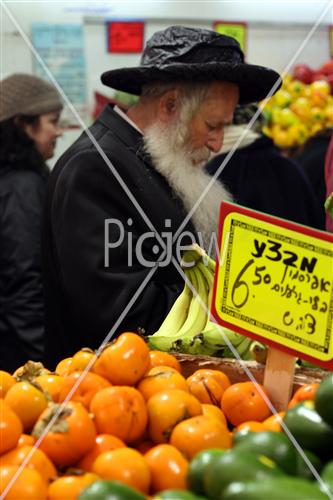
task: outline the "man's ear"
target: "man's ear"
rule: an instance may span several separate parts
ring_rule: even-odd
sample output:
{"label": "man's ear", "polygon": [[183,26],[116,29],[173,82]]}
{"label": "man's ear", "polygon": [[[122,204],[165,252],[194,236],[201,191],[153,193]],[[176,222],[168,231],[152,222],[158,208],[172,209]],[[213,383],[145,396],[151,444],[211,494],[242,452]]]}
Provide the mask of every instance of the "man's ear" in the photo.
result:
{"label": "man's ear", "polygon": [[171,89],[163,94],[160,98],[158,104],[158,116],[159,120],[163,122],[167,122],[175,116],[179,108],[179,90],[175,89]]}

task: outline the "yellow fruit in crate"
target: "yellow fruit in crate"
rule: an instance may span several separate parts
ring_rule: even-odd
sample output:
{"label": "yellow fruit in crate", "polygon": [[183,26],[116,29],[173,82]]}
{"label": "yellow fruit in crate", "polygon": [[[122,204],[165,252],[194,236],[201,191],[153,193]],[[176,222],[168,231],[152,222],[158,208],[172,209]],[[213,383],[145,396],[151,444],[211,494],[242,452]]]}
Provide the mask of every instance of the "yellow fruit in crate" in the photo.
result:
{"label": "yellow fruit in crate", "polygon": [[283,148],[288,148],[292,146],[293,146],[293,138],[290,137],[288,130],[284,129],[280,126],[275,124],[272,128],[272,138],[275,144],[280,147]]}
{"label": "yellow fruit in crate", "polygon": [[311,115],[311,108],[310,103],[308,99],[304,97],[299,97],[291,104],[290,108],[301,120],[306,121],[310,119]]}
{"label": "yellow fruit in crate", "polygon": [[319,80],[315,81],[310,85],[311,97],[310,101],[312,106],[324,107],[327,104],[329,95],[330,95],[330,86],[327,81]]}
{"label": "yellow fruit in crate", "polygon": [[287,88],[289,93],[292,97],[293,99],[303,96],[305,92],[307,86],[303,83],[300,81],[296,80],[292,80],[289,84]]}
{"label": "yellow fruit in crate", "polygon": [[282,89],[278,91],[273,98],[273,101],[275,105],[281,108],[285,107],[289,105],[292,99],[290,93],[285,90]]}
{"label": "yellow fruit in crate", "polygon": [[303,96],[307,98],[310,98],[311,96],[311,90],[310,85],[306,85],[304,91]]}
{"label": "yellow fruit in crate", "polygon": [[309,133],[308,129],[305,124],[301,123],[297,123],[288,128],[288,133],[291,141],[292,140],[293,141],[293,145],[300,145],[304,143],[308,137]]}
{"label": "yellow fruit in crate", "polygon": [[280,107],[274,106],[271,111],[271,121],[273,125],[276,124],[280,124],[280,120],[281,114],[282,109]]}
{"label": "yellow fruit in crate", "polygon": [[282,109],[280,114],[279,116],[279,120],[277,123],[283,127],[287,128],[288,127],[297,123],[299,123],[299,119],[292,110],[288,108],[283,108],[285,109]]}
{"label": "yellow fruit in crate", "polygon": [[263,134],[271,138],[272,138],[272,132],[271,128],[270,128],[267,126],[263,126],[262,131]]}
{"label": "yellow fruit in crate", "polygon": [[288,88],[288,86],[293,79],[292,75],[288,74],[284,74],[286,75],[283,75],[283,79],[282,86],[281,88],[286,89]]}
{"label": "yellow fruit in crate", "polygon": [[325,127],[324,123],[320,122],[313,124],[310,130],[310,134],[311,136],[315,134],[324,128],[326,128]]}
{"label": "yellow fruit in crate", "polygon": [[330,86],[328,82],[324,80],[319,80],[312,82],[310,85],[311,93],[318,93],[329,96],[330,94]]}
{"label": "yellow fruit in crate", "polygon": [[324,122],[326,117],[325,110],[319,107],[313,107],[311,110],[311,118],[312,122],[317,123],[322,123]]}

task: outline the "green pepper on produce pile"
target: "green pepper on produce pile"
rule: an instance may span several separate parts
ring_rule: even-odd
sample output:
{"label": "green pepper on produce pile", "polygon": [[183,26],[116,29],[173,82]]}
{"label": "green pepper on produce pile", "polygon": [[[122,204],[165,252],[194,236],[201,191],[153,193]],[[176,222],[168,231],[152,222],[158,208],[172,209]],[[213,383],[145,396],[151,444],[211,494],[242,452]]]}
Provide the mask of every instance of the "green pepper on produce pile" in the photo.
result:
{"label": "green pepper on produce pile", "polygon": [[146,499],[145,495],[121,482],[117,481],[105,480],[98,480],[93,483],[85,488],[81,493],[78,498],[78,500],[144,500]]}
{"label": "green pepper on produce pile", "polygon": [[198,496],[190,491],[180,490],[166,490],[164,491],[159,493],[153,497],[153,500],[206,500],[206,497]]}

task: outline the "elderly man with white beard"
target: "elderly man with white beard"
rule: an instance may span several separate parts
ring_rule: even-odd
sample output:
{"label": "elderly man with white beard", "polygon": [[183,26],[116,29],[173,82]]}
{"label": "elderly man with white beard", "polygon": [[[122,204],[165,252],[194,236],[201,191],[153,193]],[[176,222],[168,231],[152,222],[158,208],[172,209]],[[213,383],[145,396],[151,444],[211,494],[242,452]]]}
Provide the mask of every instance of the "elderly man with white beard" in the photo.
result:
{"label": "elderly man with white beard", "polygon": [[[59,160],[52,173],[46,203],[43,234],[43,253],[46,300],[46,365],[51,368],[60,359],[71,355],[82,346],[98,348],[102,342],[124,331],[136,331],[140,327],[150,334],[157,330],[183,287],[183,279],[171,259],[179,260],[184,246],[196,241],[209,252],[216,241],[220,202],[233,199],[222,184],[216,183],[207,189],[210,179],[203,169],[211,154],[221,150],[225,125],[231,123],[237,103],[253,102],[264,98],[274,85],[276,91],[279,86],[279,75],[270,69],[245,63],[238,43],[233,39],[209,30],[179,26],[173,26],[155,34],[148,40],[138,67],[114,69],[102,74],[102,82],[110,87],[141,96],[138,102],[125,113],[117,107],[107,106],[95,122]],[[189,218],[188,215],[200,196],[206,193]]]}

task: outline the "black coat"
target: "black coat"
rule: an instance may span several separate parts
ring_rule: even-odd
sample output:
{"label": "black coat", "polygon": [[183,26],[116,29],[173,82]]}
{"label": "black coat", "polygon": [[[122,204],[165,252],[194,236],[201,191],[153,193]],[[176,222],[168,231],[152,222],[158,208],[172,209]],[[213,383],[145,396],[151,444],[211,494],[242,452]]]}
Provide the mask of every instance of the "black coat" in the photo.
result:
{"label": "black coat", "polygon": [[[152,268],[144,265],[136,258],[134,250],[140,236],[150,230],[136,208],[87,135],[83,133],[73,146],[61,157],[51,175],[47,197],[43,236],[43,261],[46,295],[46,365],[50,366],[63,357],[72,355],[81,347],[88,346],[96,349],[114,326],[114,334],[127,330],[136,331],[139,326],[152,333],[159,327],[183,285],[183,280],[173,264],[159,267],[120,323],[118,319]],[[175,197],[166,181],[152,166],[148,157],[143,151],[141,135],[108,105],[89,130],[93,135],[159,234],[165,231],[174,232],[182,222],[186,214],[182,202]],[[121,244],[109,251],[109,266],[105,267],[104,243],[105,219],[118,219],[124,225],[124,237]],[[153,263],[157,261],[159,244],[154,237],[145,240],[142,247],[142,254],[145,259]],[[109,239],[115,242],[120,237],[120,231],[113,223]],[[190,222],[184,229],[194,233],[194,226]],[[171,220],[171,228],[166,228],[165,219]],[[133,258],[133,266],[127,260]]]}
{"label": "black coat", "polygon": [[318,199],[319,204],[323,207],[326,199],[325,166],[325,158],[332,135],[332,131],[327,129],[312,137],[311,136],[301,149],[297,152],[293,158],[301,165]]}
{"label": "black coat", "polygon": [[28,360],[42,361],[43,355],[44,315],[44,307],[41,271],[40,235],[42,210],[46,187],[46,181],[44,177],[35,171],[20,168],[12,165],[7,167],[2,165],[0,169],[0,339],[1,343],[0,356],[0,369],[12,372]]}
{"label": "black coat", "polygon": [[[307,178],[298,164],[292,160],[283,156],[268,138],[262,137],[250,145],[236,151],[228,162],[219,177],[234,197],[235,202],[241,205],[305,225],[321,229],[325,229],[325,216],[324,209],[317,200]],[[217,170],[225,158],[226,154],[215,156],[207,167],[208,172],[213,175]]]}

